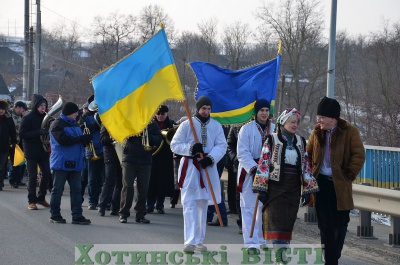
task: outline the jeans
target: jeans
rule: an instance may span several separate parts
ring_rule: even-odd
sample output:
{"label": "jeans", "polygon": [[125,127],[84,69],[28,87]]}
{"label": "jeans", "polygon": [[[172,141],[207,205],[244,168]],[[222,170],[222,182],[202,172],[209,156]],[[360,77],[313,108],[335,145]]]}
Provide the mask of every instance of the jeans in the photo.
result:
{"label": "jeans", "polygon": [[[28,177],[28,201],[31,205],[31,203],[36,203],[39,201],[44,201],[47,190],[49,183],[50,178],[51,180],[50,163],[50,158],[45,158],[43,159],[26,159],[27,163]],[[38,173],[37,167],[38,165],[42,173],[39,185],[39,190],[36,196],[36,185]]]}
{"label": "jeans", "polygon": [[102,183],[102,177],[104,166],[104,159],[101,155],[101,159],[95,160],[87,159],[88,177],[88,182],[89,204],[91,205],[97,205],[99,200],[99,196],[101,191]]}
{"label": "jeans", "polygon": [[151,169],[151,165],[141,165],[130,162],[122,162],[122,182],[121,201],[119,215],[126,218],[130,216],[130,209],[132,206],[134,194],[134,182],[137,178],[137,189],[138,193],[137,200],[134,210],[136,211],[136,218],[142,218],[147,214],[146,207],[146,200],[147,196],[150,177]]}
{"label": "jeans", "polygon": [[324,252],[325,264],[329,264],[333,265],[337,264],[341,256],[341,252],[344,244],[348,223],[350,221],[349,210],[339,211],[337,209],[337,199],[333,181],[321,174],[318,176],[318,183],[320,191],[316,193],[316,209],[318,225],[320,232],[321,242],[325,247]]}
{"label": "jeans", "polygon": [[118,211],[119,209],[121,189],[122,189],[122,169],[119,162],[113,163],[105,163],[105,177],[102,189],[100,196],[99,204],[99,208],[103,210],[105,209],[109,201],[110,196],[112,196],[111,202],[113,211]]}
{"label": "jeans", "polygon": [[84,201],[84,196],[86,188],[88,184],[88,171],[87,167],[88,163],[87,161],[89,160],[86,160],[86,166],[81,172],[81,186],[82,186],[81,190],[82,202]]}
{"label": "jeans", "polygon": [[82,210],[81,187],[81,176],[80,171],[65,171],[53,170],[53,188],[51,194],[50,205],[50,209],[51,217],[61,216],[60,209],[61,199],[66,181],[68,181],[70,188],[70,200],[71,204],[72,220],[77,219],[82,216]]}

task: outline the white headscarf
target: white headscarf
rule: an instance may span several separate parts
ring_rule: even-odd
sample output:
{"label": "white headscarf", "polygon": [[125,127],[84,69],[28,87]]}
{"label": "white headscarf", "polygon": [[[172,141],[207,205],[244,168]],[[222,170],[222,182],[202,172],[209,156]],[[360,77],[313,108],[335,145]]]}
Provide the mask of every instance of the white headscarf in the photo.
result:
{"label": "white headscarf", "polygon": [[289,109],[284,110],[279,116],[277,119],[277,125],[279,126],[283,126],[286,122],[291,116],[296,115],[300,118],[299,119],[301,118],[301,114],[300,113],[297,109],[293,108],[289,108]]}

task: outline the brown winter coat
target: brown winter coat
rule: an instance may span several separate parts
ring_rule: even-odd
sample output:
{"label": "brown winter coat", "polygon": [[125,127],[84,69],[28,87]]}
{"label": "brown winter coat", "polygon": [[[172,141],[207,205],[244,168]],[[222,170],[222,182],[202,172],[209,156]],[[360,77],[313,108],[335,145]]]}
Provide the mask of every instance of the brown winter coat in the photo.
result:
{"label": "brown winter coat", "polygon": [[[337,210],[349,210],[354,208],[352,193],[352,183],[364,165],[365,159],[365,151],[358,129],[345,120],[339,118],[338,121],[337,126],[331,138],[331,164],[333,177],[333,181],[336,193],[337,201]],[[318,123],[315,127],[307,143],[307,149],[312,172],[317,179],[323,163],[324,152],[325,134]]]}

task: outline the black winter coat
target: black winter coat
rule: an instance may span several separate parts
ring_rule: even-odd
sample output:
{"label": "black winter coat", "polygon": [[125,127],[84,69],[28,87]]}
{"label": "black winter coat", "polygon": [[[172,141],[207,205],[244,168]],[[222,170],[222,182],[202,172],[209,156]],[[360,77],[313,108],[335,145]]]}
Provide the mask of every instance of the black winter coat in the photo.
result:
{"label": "black winter coat", "polygon": [[40,137],[41,125],[44,118],[46,114],[41,114],[36,110],[43,101],[46,103],[46,109],[48,108],[48,104],[46,99],[40,95],[34,94],[32,101],[32,110],[28,114],[24,116],[21,123],[19,135],[22,140],[23,144],[25,157],[28,159],[42,159],[49,158],[49,153],[44,150]]}
{"label": "black winter coat", "polygon": [[103,147],[104,163],[108,164],[109,163],[120,163],[116,152],[113,144],[113,140],[110,136],[109,133],[103,124],[101,125],[100,134],[100,140]]}
{"label": "black winter coat", "polygon": [[[228,145],[227,152],[229,160],[229,162],[228,164],[234,172],[237,172],[239,163],[237,157],[237,148],[238,134],[241,127],[231,127],[227,138],[227,143]],[[227,166],[226,166],[227,168],[229,167]]]}
{"label": "black winter coat", "polygon": [[[173,159],[173,154],[171,150],[169,145],[164,141],[163,145],[158,153],[153,156],[153,161],[152,165],[150,181],[148,191],[148,196],[163,196],[170,197],[174,195],[174,182]],[[165,129],[173,128],[173,122],[167,117],[165,121]]]}
{"label": "black winter coat", "polygon": [[14,122],[11,116],[8,112],[6,112],[3,119],[0,123],[0,153],[9,153],[10,145],[10,144],[15,145],[17,142],[16,135],[16,131],[15,127]]}
{"label": "black winter coat", "polygon": [[[142,136],[133,136],[128,139],[124,147],[123,146],[123,151],[122,162],[128,162],[140,165],[152,165],[152,152],[144,150],[142,142]],[[162,136],[158,124],[154,121],[147,126],[148,133],[148,137],[150,146],[159,146],[162,140]]]}

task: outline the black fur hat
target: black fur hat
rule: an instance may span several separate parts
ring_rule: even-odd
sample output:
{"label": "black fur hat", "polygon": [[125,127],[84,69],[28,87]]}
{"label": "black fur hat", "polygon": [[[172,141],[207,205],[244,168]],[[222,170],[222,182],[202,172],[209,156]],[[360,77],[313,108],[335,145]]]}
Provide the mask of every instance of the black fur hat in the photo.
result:
{"label": "black fur hat", "polygon": [[332,98],[324,97],[319,104],[317,110],[317,115],[324,116],[332,118],[339,119],[340,115],[341,109],[340,105],[337,100]]}

